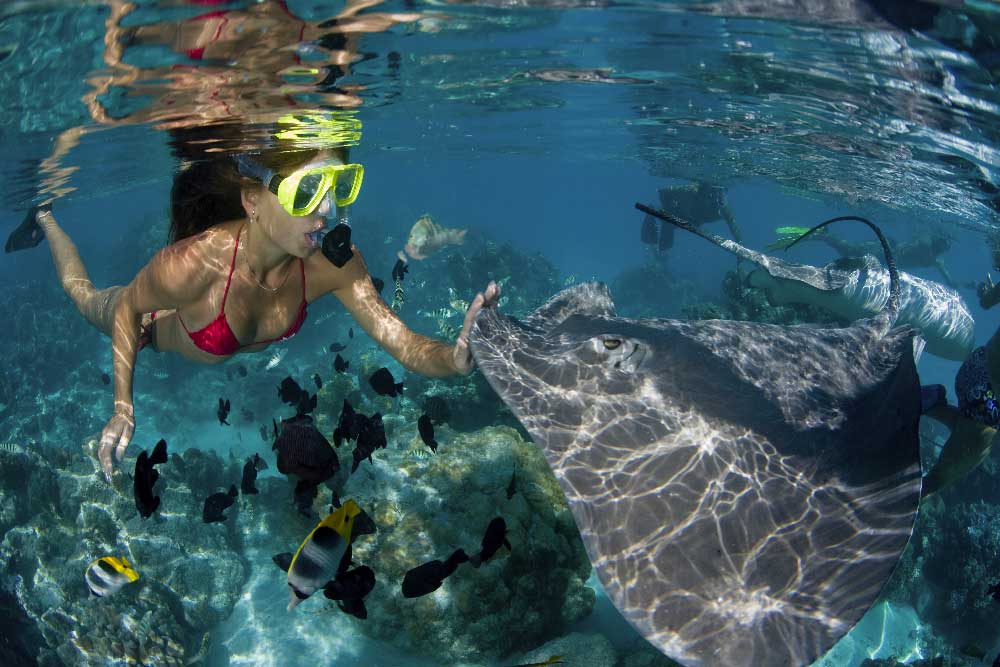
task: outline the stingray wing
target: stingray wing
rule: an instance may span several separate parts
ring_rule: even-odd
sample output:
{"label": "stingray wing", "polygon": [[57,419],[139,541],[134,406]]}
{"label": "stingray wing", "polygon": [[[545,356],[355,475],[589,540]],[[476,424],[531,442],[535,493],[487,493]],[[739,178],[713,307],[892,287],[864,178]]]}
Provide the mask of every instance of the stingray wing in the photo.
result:
{"label": "stingray wing", "polygon": [[867,322],[839,330],[716,321],[632,320],[588,314],[569,315],[551,329],[530,328],[491,309],[482,310],[472,330],[471,347],[480,370],[541,447],[567,497],[589,555],[611,600],[639,633],[669,656],[687,665],[786,667],[810,664],[844,635],[874,602],[909,540],[919,499],[920,472],[918,452],[919,386],[912,354],[912,331],[894,328],[885,336]]}

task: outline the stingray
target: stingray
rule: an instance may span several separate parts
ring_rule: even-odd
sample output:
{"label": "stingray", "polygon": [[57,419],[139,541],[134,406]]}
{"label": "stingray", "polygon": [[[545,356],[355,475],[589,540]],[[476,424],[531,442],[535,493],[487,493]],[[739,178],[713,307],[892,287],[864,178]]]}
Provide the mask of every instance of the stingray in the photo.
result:
{"label": "stingray", "polygon": [[[749,277],[750,285],[766,290],[770,302],[778,304],[799,303],[820,306],[848,320],[852,320],[873,315],[886,306],[890,290],[890,274],[876,258],[870,255],[840,259],[820,267],[791,263],[754,251],[736,242],[704,231],[677,216],[660,211],[659,219],[698,235],[730,252],[759,266]],[[964,361],[974,348],[974,320],[964,301],[957,291],[941,284],[899,271],[900,301],[898,322],[916,327],[925,341],[927,352],[946,359]],[[649,208],[637,204],[640,210],[655,215]],[[853,219],[849,216],[834,220]]]}
{"label": "stingray", "polygon": [[592,564],[610,600],[641,635],[667,655],[687,666],[791,667],[810,664],[834,645],[875,602],[911,536],[920,494],[919,430],[920,392],[914,357],[916,333],[910,326],[894,326],[899,300],[898,279],[882,312],[841,329],[714,320],[691,321],[619,318],[606,285],[585,283],[563,290],[521,321],[491,308],[478,312],[469,342],[478,368],[542,450],[566,496]]}

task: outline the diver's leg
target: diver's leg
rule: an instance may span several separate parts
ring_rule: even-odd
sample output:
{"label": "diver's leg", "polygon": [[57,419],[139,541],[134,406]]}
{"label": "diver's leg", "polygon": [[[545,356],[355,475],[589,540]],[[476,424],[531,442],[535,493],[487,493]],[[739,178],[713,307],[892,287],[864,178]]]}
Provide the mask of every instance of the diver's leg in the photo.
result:
{"label": "diver's leg", "polygon": [[935,258],[934,264],[938,271],[941,275],[944,283],[953,289],[957,289],[958,285],[953,279],[944,262],[941,258]]}
{"label": "diver's leg", "polygon": [[44,231],[60,281],[66,293],[73,301],[79,311],[91,324],[110,337],[114,315],[114,308],[122,286],[115,286],[102,290],[97,290],[92,283],[80,257],[75,244],[58,224],[52,214],[49,212],[38,216],[38,223]]}
{"label": "diver's leg", "polygon": [[[959,410],[956,406],[948,404],[945,400],[929,407],[921,413],[937,421],[950,430],[954,431],[957,420],[962,416]],[[922,386],[922,394],[924,389]]]}
{"label": "diver's leg", "polygon": [[939,491],[961,478],[978,466],[990,453],[997,435],[997,430],[960,415],[955,420],[952,433],[943,448],[939,460],[923,479],[923,495],[926,497]]}
{"label": "diver's leg", "polygon": [[723,205],[721,210],[723,218],[729,228],[732,237],[736,242],[741,243],[743,242],[742,234],[741,230],[736,222],[735,218],[728,206],[729,205]]}

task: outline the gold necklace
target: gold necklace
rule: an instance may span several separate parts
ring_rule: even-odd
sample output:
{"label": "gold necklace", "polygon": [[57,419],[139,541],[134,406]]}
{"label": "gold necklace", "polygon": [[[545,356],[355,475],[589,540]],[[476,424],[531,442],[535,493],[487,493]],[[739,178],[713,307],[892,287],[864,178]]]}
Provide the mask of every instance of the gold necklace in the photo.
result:
{"label": "gold necklace", "polygon": [[[257,286],[269,292],[274,293],[281,289],[287,281],[290,273],[290,269],[286,271],[284,278],[280,284],[273,288],[270,287],[260,281],[252,267],[246,255],[245,251],[243,257],[246,266],[250,274]],[[240,239],[239,243],[243,245],[243,240]]]}

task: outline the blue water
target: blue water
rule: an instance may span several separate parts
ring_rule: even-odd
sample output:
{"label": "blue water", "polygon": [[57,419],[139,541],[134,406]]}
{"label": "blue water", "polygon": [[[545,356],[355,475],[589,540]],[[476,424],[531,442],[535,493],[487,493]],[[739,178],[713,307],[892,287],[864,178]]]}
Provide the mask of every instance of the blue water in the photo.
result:
{"label": "blue water", "polygon": [[[987,239],[1000,231],[994,207],[998,183],[996,51],[972,46],[974,32],[997,24],[996,9],[941,10],[934,26],[919,31],[878,18],[862,1],[807,10],[734,2],[544,3],[389,2],[361,10],[359,16],[411,11],[421,18],[356,32],[355,59],[334,90],[305,87],[289,94],[301,104],[329,108],[346,89],[365,130],[350,159],[365,164],[365,185],[353,210],[355,239],[373,274],[386,280],[414,220],[429,212],[438,223],[552,263],[562,283],[598,280],[615,287],[627,273],[665,267],[643,283],[645,294],[614,294],[624,302],[656,304],[657,312],[621,314],[681,318],[692,303],[726,303],[721,287],[735,260],[719,248],[679,230],[669,255],[658,256],[640,242],[638,202],[658,206],[657,189],[701,178],[723,186],[747,247],[761,249],[775,240],[774,229],[850,214],[866,216],[901,241],[937,228],[954,240],[942,258],[975,320],[976,345],[985,345],[1000,325],[1000,309],[982,310],[971,285],[993,270]],[[144,121],[174,63],[202,67],[166,45],[127,48],[126,63],[140,71],[139,84],[121,80],[101,100],[115,121],[96,122],[81,99],[104,77],[122,74],[103,63],[106,5],[37,1],[0,6],[0,50],[16,44],[0,62],[1,230],[6,236],[32,204],[47,201],[42,166],[60,132],[81,125],[91,131],[59,161],[69,171],[53,206],[98,287],[127,283],[167,239],[171,180],[179,165],[160,126]],[[17,397],[0,415],[0,441],[61,447],[76,455],[112,412],[112,392],[98,377],[113,370],[110,342],[84,323],[59,287],[45,247],[0,257],[12,334],[0,341],[5,383]],[[267,374],[260,368],[274,350],[205,367],[167,355],[140,355],[135,384],[137,426],[129,458],[165,437],[175,452],[195,447],[242,459],[256,451],[271,454],[257,432],[274,411],[273,386],[285,375],[330,374],[326,346],[353,328],[361,346],[371,343],[333,298],[312,304],[304,331],[276,348],[288,351],[282,366]],[[983,583],[1000,579],[1000,550],[950,554],[972,591],[956,602],[928,563],[942,563],[941,535],[969,533],[961,518],[997,508],[995,452],[916,524],[928,558],[915,566],[907,592],[877,606],[822,664],[856,666],[869,657],[913,660],[941,655],[952,665],[991,664],[998,636],[983,620],[996,617]],[[315,664],[442,664],[402,643],[361,631],[335,612],[286,622],[284,585],[264,563],[231,614],[212,628],[208,664],[281,665]],[[577,631],[604,635],[617,652],[618,665],[655,664],[625,659],[641,640],[590,578],[599,598],[592,616],[551,631],[546,641]],[[438,336],[434,321],[418,311],[448,306],[421,300],[442,275],[412,261],[402,319],[417,332]],[[213,8],[185,2],[141,2],[125,26],[173,25]],[[961,362],[923,354],[918,366],[921,383],[952,386]],[[220,431],[213,406],[223,391],[239,397],[257,416]],[[289,14],[314,25],[345,10],[344,3],[288,1]],[[836,256],[819,243],[798,246],[782,258],[819,266]],[[537,646],[521,646],[507,656],[468,655],[465,664],[514,665]],[[230,92],[266,102],[278,79]],[[537,290],[531,275],[514,275],[510,295]],[[835,232],[856,242],[870,238],[867,228],[847,224]],[[210,65],[240,74],[239,50]],[[329,644],[316,644],[320,621],[340,630]],[[252,370],[246,382],[227,375],[240,362]],[[931,281],[941,277],[933,268],[906,269]],[[402,378],[404,369],[383,353],[380,361]],[[224,6],[238,13],[258,4],[234,1]],[[597,81],[557,80],[556,70]],[[466,285],[466,301],[486,285]],[[721,220],[705,229],[728,236]],[[4,559],[6,579],[21,572]],[[262,479],[278,479],[274,462]],[[29,520],[21,513],[4,531]]]}

